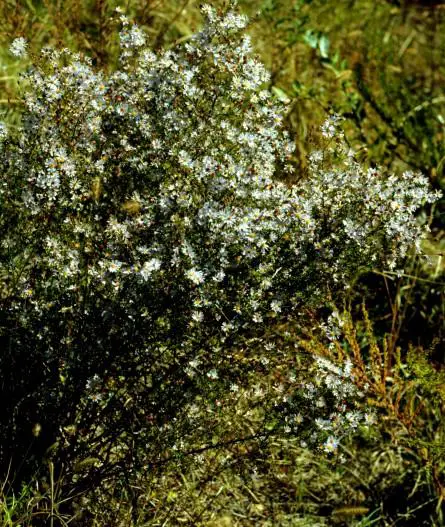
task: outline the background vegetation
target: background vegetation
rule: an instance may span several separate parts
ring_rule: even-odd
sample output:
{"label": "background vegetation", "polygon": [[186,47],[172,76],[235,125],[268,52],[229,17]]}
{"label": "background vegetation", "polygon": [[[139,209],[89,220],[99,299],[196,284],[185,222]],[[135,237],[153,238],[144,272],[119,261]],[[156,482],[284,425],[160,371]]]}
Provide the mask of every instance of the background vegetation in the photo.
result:
{"label": "background vegetation", "polygon": [[[200,432],[190,436],[190,456],[166,458],[160,471],[155,465],[145,478],[145,488],[131,494],[124,481],[73,496],[64,481],[73,477],[55,469],[48,455],[44,473],[19,484],[5,472],[0,497],[0,518],[4,525],[80,525],[331,526],[444,526],[445,479],[444,426],[445,396],[444,201],[421,212],[431,225],[431,235],[423,247],[426,257],[411,258],[401,278],[389,272],[368,274],[358,279],[344,305],[337,307],[343,321],[343,333],[332,350],[313,328],[321,314],[309,311],[298,328],[278,323],[265,329],[265,340],[272,334],[280,343],[281,354],[266,375],[258,367],[236,399],[217,404],[219,394],[209,394],[213,407],[206,414],[204,427],[213,430],[212,447],[201,450]],[[271,73],[270,88],[277,98],[291,99],[286,125],[297,145],[295,179],[304,179],[308,172],[308,153],[321,144],[320,125],[333,110],[345,117],[346,138],[366,166],[383,165],[398,173],[408,168],[426,174],[434,188],[445,189],[445,10],[440,2],[345,0],[295,0],[239,1],[240,10],[252,17],[249,29],[255,49]],[[155,49],[168,48],[189,38],[202,22],[197,2],[152,1],[6,0],[0,4],[0,114],[11,127],[19,125],[21,105],[17,92],[18,73],[24,67],[7,52],[12,38],[26,36],[32,54],[49,44],[86,52],[97,67],[111,72],[116,66],[118,50],[115,8],[119,6],[147,32]],[[370,387],[365,406],[375,408],[375,423],[341,442],[339,455],[329,456],[309,450],[290,434],[272,434],[264,425],[264,401],[260,394],[278,384],[307,352],[321,354],[342,365],[348,356],[359,374],[359,382]],[[95,461],[83,456],[75,470],[87,471]],[[39,439],[38,423],[30,423],[30,443]],[[237,350],[239,362],[250,351]]]}

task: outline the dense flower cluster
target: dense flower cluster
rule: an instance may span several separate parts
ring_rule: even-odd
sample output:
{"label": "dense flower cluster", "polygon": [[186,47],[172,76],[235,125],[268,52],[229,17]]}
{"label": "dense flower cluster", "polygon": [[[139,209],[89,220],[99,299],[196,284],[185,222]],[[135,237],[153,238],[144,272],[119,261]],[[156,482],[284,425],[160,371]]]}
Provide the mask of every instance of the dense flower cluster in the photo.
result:
{"label": "dense flower cluster", "polygon": [[23,58],[26,57],[27,53],[27,43],[26,39],[22,37],[17,37],[12,43],[9,49],[10,53],[14,56],[19,58]]}
{"label": "dense flower cluster", "polygon": [[[278,164],[284,174],[292,170],[290,162],[293,145],[281,127],[287,106],[267,92],[268,72],[252,54],[250,40],[242,34],[248,20],[232,11],[219,15],[211,7],[203,7],[208,23],[189,42],[167,51],[154,52],[145,47],[145,37],[139,29],[122,20],[120,69],[108,75],[93,70],[89,60],[67,50],[43,49],[38,63],[25,74],[23,128],[10,134],[0,127],[0,162],[4,170],[0,190],[2,275],[8,273],[9,281],[2,294],[15,330],[10,332],[10,350],[30,350],[41,377],[35,388],[35,413],[40,416],[45,408],[62,408],[77,404],[85,387],[100,386],[97,401],[114,399],[109,394],[127,378],[135,409],[162,418],[156,388],[165,400],[181,395],[201,377],[212,382],[231,375],[229,367],[224,370],[224,346],[233,345],[239,337],[280,317],[290,317],[303,305],[317,305],[335,291],[344,288],[361,268],[380,265],[393,267],[422,236],[413,214],[419,207],[435,199],[423,177],[409,173],[389,179],[375,170],[363,170],[342,146],[335,118],[324,125],[325,137],[331,141],[325,152],[313,153],[309,178],[294,187],[273,179]],[[102,424],[112,429],[132,405],[123,402]],[[26,43],[15,41],[10,50],[19,57],[25,51]],[[194,377],[187,374],[198,355],[200,368]],[[332,157],[340,158],[335,167],[327,161]]]}

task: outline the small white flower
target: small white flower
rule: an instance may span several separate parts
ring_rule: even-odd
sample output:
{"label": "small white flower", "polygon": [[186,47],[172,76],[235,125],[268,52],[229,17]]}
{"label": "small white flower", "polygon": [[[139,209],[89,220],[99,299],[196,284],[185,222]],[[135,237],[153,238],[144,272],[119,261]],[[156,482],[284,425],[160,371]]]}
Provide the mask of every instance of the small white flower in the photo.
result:
{"label": "small white flower", "polygon": [[281,302],[277,301],[278,300],[273,300],[271,303],[271,308],[273,312],[277,313],[281,312]]}
{"label": "small white flower", "polygon": [[27,55],[27,41],[26,39],[22,37],[17,37],[19,38],[14,39],[9,48],[10,53],[14,56],[18,58],[25,58]]}
{"label": "small white flower", "polygon": [[143,32],[136,26],[133,26],[131,30],[130,29],[130,34],[131,44],[136,47],[140,47],[144,45],[145,43],[145,36]]}
{"label": "small white flower", "polygon": [[309,155],[309,159],[312,163],[317,164],[321,163],[323,160],[323,152],[319,150],[315,150]]}
{"label": "small white flower", "polygon": [[232,324],[229,322],[224,322],[221,326],[221,328],[224,333],[228,333],[233,330],[233,324]]}
{"label": "small white flower", "polygon": [[303,417],[301,413],[299,413],[295,415],[294,419],[294,423],[298,425],[302,423],[304,421]]}
{"label": "small white flower", "polygon": [[323,446],[323,450],[327,453],[333,453],[337,451],[339,443],[337,439],[332,436],[329,436]]}
{"label": "small white flower", "polygon": [[253,322],[257,323],[261,323],[263,321],[263,317],[258,313],[254,313],[253,317],[252,318]]}
{"label": "small white flower", "polygon": [[321,128],[322,132],[322,135],[326,138],[330,139],[334,137],[336,133],[336,128],[334,124],[328,119],[323,124]]}
{"label": "small white flower", "polygon": [[371,413],[365,413],[364,418],[364,424],[368,426],[375,424],[376,420],[376,418],[375,414]]}
{"label": "small white flower", "polygon": [[96,374],[86,382],[86,389],[89,391],[95,390],[101,385],[102,381],[100,377]]}
{"label": "small white flower", "polygon": [[199,359],[195,359],[197,358],[193,359],[188,363],[190,367],[195,369],[199,366],[200,362]]}
{"label": "small white flower", "polygon": [[207,377],[212,380],[214,380],[218,379],[219,376],[217,370],[215,369],[213,369],[208,372],[207,373]]}
{"label": "small white flower", "polygon": [[2,141],[7,138],[8,132],[6,125],[4,123],[0,122],[0,141]]}
{"label": "small white flower", "polygon": [[145,262],[140,272],[141,275],[144,280],[147,281],[153,272],[158,270],[160,269],[162,264],[161,260],[160,260],[156,258],[153,258],[146,262]]}
{"label": "small white flower", "polygon": [[186,271],[186,277],[190,280],[195,284],[198,285],[202,284],[205,280],[203,272],[192,268]]}
{"label": "small white flower", "polygon": [[221,282],[224,279],[225,275],[224,271],[220,270],[213,278],[213,280],[217,282]]}
{"label": "small white flower", "polygon": [[204,318],[204,316],[202,312],[200,311],[194,311],[192,314],[192,320],[198,323],[202,322]]}
{"label": "small white flower", "polygon": [[114,260],[109,263],[108,268],[109,272],[114,273],[118,272],[121,268],[122,266],[122,262],[115,260]]}

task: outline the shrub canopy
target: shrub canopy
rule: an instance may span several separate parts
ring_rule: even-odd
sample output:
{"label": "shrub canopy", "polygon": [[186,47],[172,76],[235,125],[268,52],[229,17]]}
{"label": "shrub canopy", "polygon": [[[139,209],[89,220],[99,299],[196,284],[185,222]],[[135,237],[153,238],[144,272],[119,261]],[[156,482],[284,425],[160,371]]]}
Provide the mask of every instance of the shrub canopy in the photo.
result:
{"label": "shrub canopy", "polygon": [[[7,401],[1,438],[3,463],[11,456],[4,439],[15,448],[39,421],[43,430],[36,444],[45,449],[58,438],[67,459],[85,457],[95,447],[95,475],[105,464],[127,468],[137,457],[143,465],[158,455],[170,440],[171,421],[214,380],[222,390],[241,378],[245,368],[233,363],[226,351],[279,319],[294,318],[303,307],[318,307],[348,286],[360,270],[374,266],[396,267],[424,232],[414,219],[417,208],[436,199],[422,176],[411,173],[389,177],[376,170],[363,170],[343,144],[335,116],[324,123],[325,150],[312,153],[309,177],[291,187],[273,176],[291,171],[293,144],[281,126],[287,105],[267,92],[268,73],[252,54],[249,38],[244,35],[247,19],[231,10],[219,15],[211,7],[203,7],[207,20],[203,30],[173,50],[155,52],[145,47],[145,35],[122,16],[120,68],[109,75],[93,70],[90,60],[67,50],[44,49],[24,78],[22,127],[17,131],[1,130],[0,162],[3,170],[0,192],[1,265],[4,338],[9,351],[2,356],[1,370],[12,372],[3,388]],[[26,53],[26,46],[19,42],[12,46],[17,55]],[[153,421],[162,433],[154,440]]]}

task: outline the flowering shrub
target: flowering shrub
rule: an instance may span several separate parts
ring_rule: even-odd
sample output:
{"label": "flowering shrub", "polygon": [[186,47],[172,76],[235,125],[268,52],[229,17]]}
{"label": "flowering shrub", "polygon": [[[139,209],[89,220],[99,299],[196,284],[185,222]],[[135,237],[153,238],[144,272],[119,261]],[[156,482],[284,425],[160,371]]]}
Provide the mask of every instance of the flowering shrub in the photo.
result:
{"label": "flowering shrub", "polygon": [[[65,460],[81,460],[91,479],[119,473],[129,477],[162,456],[166,446],[178,444],[175,425],[181,410],[204,394],[215,399],[236,381],[241,382],[250,362],[236,364],[228,351],[277,320],[298,317],[299,308],[322,305],[329,296],[342,291],[362,268],[397,265],[423,234],[413,215],[419,207],[436,199],[422,176],[409,173],[397,178],[361,168],[343,145],[336,117],[325,123],[326,151],[312,153],[310,177],[291,187],[273,177],[278,166],[283,175],[291,171],[293,145],[281,125],[287,106],[264,89],[269,75],[252,54],[249,38],[242,35],[248,20],[232,11],[219,14],[209,7],[203,8],[208,23],[189,42],[158,54],[145,47],[145,35],[122,16],[120,68],[109,75],[94,71],[89,60],[69,51],[44,49],[24,78],[23,128],[13,133],[1,127],[0,163],[4,170],[0,190],[1,265],[4,338],[9,352],[2,357],[2,370],[12,372],[3,389],[8,401],[3,411],[2,461],[9,460],[4,438],[9,436],[10,444],[29,443],[33,424],[40,423],[34,451],[41,452],[57,439]],[[13,43],[10,50],[21,57],[27,52],[25,41]],[[330,437],[324,449],[333,450],[336,440]]]}

